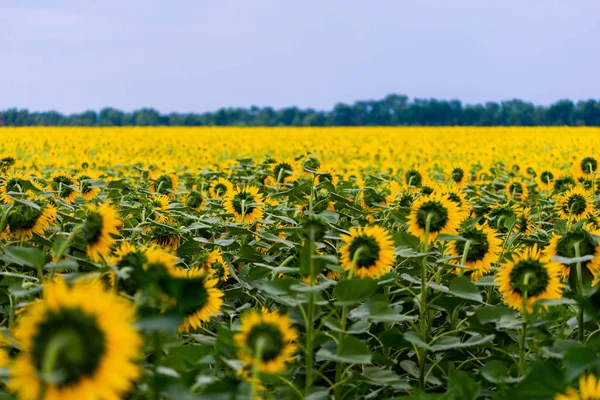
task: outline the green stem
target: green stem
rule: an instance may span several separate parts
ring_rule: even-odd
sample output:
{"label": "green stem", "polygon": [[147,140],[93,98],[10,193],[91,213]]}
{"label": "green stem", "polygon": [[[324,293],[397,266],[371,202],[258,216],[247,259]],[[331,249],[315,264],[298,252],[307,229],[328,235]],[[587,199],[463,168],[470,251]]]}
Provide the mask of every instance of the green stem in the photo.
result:
{"label": "green stem", "polygon": [[260,364],[262,360],[262,354],[266,343],[264,338],[260,337],[256,342],[254,352],[254,358],[252,366],[252,373],[251,392],[250,399],[252,400],[256,399],[258,393],[259,371]]}
{"label": "green stem", "polygon": [[[427,292],[428,287],[427,274],[427,263],[429,247],[429,237],[431,222],[434,214],[428,214],[426,219],[425,236],[421,249],[424,254],[421,265],[421,284],[420,307],[420,331],[422,339],[426,342],[428,342],[428,315]],[[425,370],[425,365],[427,354],[427,349],[421,348],[419,352],[419,386],[421,390],[425,390],[425,379],[426,375]]]}
{"label": "green stem", "polygon": [[[314,293],[309,290],[308,297],[308,308],[306,345],[305,357],[306,365],[305,396],[308,396],[312,388],[313,378],[313,350],[314,318]],[[315,275],[313,254],[314,248],[314,232],[311,228],[308,246],[309,246],[309,279],[310,277],[309,285],[313,286]]]}
{"label": "green stem", "polygon": [[[578,337],[580,342],[584,343],[584,313],[583,308],[581,304],[579,304],[577,316],[578,324]],[[582,266],[580,261],[576,263],[577,283],[577,293],[580,302],[583,294],[583,285]],[[575,255],[578,259],[581,256],[580,251],[580,243],[576,242],[574,245]]]}
{"label": "green stem", "polygon": [[464,266],[466,266],[466,263],[468,255],[469,249],[470,251],[471,241],[469,240],[467,240],[464,248],[462,257],[461,262],[461,268],[459,268],[459,276],[462,276],[464,271]]}
{"label": "green stem", "polygon": [[[519,345],[520,352],[519,355],[519,372],[522,376],[525,370],[526,360],[526,349],[527,327],[528,305],[527,303],[528,293],[526,289],[523,294],[523,305],[522,314],[523,318],[521,334]],[[527,273],[524,278],[524,287],[527,288],[530,277],[530,273]]]}

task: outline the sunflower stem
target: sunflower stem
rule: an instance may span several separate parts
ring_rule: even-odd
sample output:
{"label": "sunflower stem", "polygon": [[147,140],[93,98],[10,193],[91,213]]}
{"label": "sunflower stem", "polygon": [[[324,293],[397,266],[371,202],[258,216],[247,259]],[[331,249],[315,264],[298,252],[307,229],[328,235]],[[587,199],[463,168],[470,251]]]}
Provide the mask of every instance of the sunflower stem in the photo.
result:
{"label": "sunflower stem", "polygon": [[[347,306],[343,306],[342,310],[342,314],[340,322],[340,330],[338,342],[338,347],[340,346],[342,341],[344,337],[346,325],[347,315]],[[351,267],[347,279],[352,279],[356,265],[359,259],[361,253],[364,247],[359,247],[355,252],[353,256]],[[336,375],[335,380],[336,384],[341,382],[343,364],[337,361],[336,366]],[[335,400],[339,400],[342,398],[341,393],[341,384],[335,387],[334,394]]]}
{"label": "sunflower stem", "polygon": [[[420,307],[420,331],[422,339],[426,342],[428,342],[428,316],[427,293],[427,263],[429,247],[429,235],[433,214],[429,213],[427,216],[426,221],[424,241],[421,246],[421,252],[424,253],[421,265],[421,284]],[[425,390],[425,365],[427,354],[427,349],[421,348],[419,352],[419,386],[421,390]]]}
{"label": "sunflower stem", "polygon": [[246,211],[245,204],[245,199],[242,199],[240,203],[241,211],[241,219],[242,225],[245,221],[245,215]]}
{"label": "sunflower stem", "polygon": [[[313,373],[313,344],[314,322],[314,294],[311,290],[308,294],[308,319],[306,343],[305,353],[306,369],[305,396],[308,396],[312,389]],[[314,261],[313,257],[314,245],[314,230],[310,228],[308,245],[309,247],[309,278],[310,276],[309,286],[313,286],[315,278]]]}
{"label": "sunflower stem", "polygon": [[[519,346],[520,351],[519,356],[519,372],[522,376],[525,370],[526,360],[526,348],[527,328],[528,306],[527,302],[528,300],[528,292],[526,288],[523,294],[523,298],[522,313],[523,319],[520,339]],[[529,280],[531,276],[528,272],[524,277],[524,287],[527,288],[528,286]]]}
{"label": "sunflower stem", "polygon": [[469,240],[467,240],[464,248],[462,257],[461,262],[461,268],[459,268],[459,276],[462,276],[464,271],[464,266],[466,266],[466,263],[468,255],[469,249],[470,251],[471,241]]}
{"label": "sunflower stem", "polygon": [[[578,324],[578,337],[583,344],[584,340],[584,313],[583,308],[581,304],[579,304],[577,316]],[[577,294],[580,302],[583,294],[583,285],[582,266],[579,260],[576,265],[577,281]],[[580,251],[580,243],[576,242],[574,245],[575,255],[578,259],[581,256]]]}
{"label": "sunflower stem", "polygon": [[252,366],[252,373],[251,392],[250,399],[256,399],[259,390],[258,386],[259,378],[259,372],[260,364],[262,361],[262,356],[263,352],[266,342],[263,337],[259,337],[255,345],[254,354],[254,358]]}

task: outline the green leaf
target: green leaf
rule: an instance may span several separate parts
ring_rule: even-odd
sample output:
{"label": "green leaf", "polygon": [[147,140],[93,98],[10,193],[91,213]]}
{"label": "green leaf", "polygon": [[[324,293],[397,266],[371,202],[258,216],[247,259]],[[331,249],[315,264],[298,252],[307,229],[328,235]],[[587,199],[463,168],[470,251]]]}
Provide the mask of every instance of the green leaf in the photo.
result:
{"label": "green leaf", "polygon": [[359,340],[351,336],[346,336],[341,342],[339,346],[336,347],[334,342],[327,342],[316,354],[316,361],[321,361],[328,360],[342,363],[353,364],[367,364],[371,362],[371,354],[367,345],[363,343]]}
{"label": "green leaf", "polygon": [[488,381],[492,383],[498,384],[511,383],[517,383],[523,379],[519,377],[511,377],[509,374],[509,370],[506,365],[502,362],[498,360],[492,360],[484,365],[484,366],[481,370],[481,375]]}
{"label": "green leaf", "polygon": [[42,267],[45,263],[45,256],[43,252],[35,248],[27,247],[21,247],[9,246],[5,248],[6,255],[8,256],[8,261],[17,264],[34,268],[38,268]]}
{"label": "green leaf", "polygon": [[411,387],[407,380],[404,379],[397,375],[394,371],[378,367],[366,367],[364,370],[363,375],[367,380],[370,383],[377,386],[390,386],[397,390],[410,390]]}
{"label": "green leaf", "polygon": [[507,395],[514,399],[552,398],[557,393],[562,392],[565,386],[564,378],[559,369],[550,363],[540,360],[534,364],[530,372],[521,383],[520,383]]}
{"label": "green leaf", "polygon": [[473,400],[477,398],[481,390],[481,385],[473,380],[465,371],[454,371],[450,380],[448,391],[442,398],[448,400],[452,399],[455,400]]}
{"label": "green leaf", "polygon": [[464,342],[458,337],[450,336],[443,336],[433,342],[431,349],[433,351],[444,351],[453,349],[466,348],[470,347],[479,346],[490,342],[494,340],[495,335],[490,335],[482,336],[478,334],[474,334]]}
{"label": "green leaf", "polygon": [[334,304],[338,306],[352,305],[363,301],[369,298],[376,293],[378,287],[377,282],[371,279],[351,279],[339,281],[333,290],[333,295],[336,299]]}
{"label": "green leaf", "polygon": [[426,350],[431,350],[431,346],[430,346],[424,341],[419,333],[412,331],[406,331],[403,336],[406,341],[413,344],[418,347],[428,349]]}
{"label": "green leaf", "polygon": [[497,323],[504,319],[513,319],[517,313],[505,307],[499,306],[487,306],[482,308],[475,310],[475,314],[481,324],[484,324],[492,322]]}
{"label": "green leaf", "polygon": [[565,376],[567,381],[571,381],[582,374],[587,369],[595,365],[600,365],[600,359],[598,359],[596,352],[591,348],[584,346],[571,346],[563,357],[563,363],[565,370]]}
{"label": "green leaf", "polygon": [[482,303],[483,299],[480,292],[473,282],[468,278],[464,276],[456,276],[450,284],[448,293],[461,298],[473,301]]}

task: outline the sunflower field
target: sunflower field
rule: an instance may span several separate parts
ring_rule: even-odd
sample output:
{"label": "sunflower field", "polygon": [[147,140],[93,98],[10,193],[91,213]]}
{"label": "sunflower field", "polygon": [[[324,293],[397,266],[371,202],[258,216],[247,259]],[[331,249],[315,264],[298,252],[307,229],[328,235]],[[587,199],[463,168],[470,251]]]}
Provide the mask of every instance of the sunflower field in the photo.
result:
{"label": "sunflower field", "polygon": [[1,128],[0,159],[0,399],[395,399],[600,399],[600,215],[598,211],[600,128],[233,128],[36,128]]}

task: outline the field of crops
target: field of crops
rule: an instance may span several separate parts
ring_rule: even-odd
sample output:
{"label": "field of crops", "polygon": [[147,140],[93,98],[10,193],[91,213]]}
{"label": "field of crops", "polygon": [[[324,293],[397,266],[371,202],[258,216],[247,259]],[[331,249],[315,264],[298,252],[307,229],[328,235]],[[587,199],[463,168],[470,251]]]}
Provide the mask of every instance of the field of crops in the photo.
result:
{"label": "field of crops", "polygon": [[42,128],[0,128],[0,315],[0,399],[312,399],[385,399],[403,397],[422,399],[600,399],[600,296],[596,284],[600,276],[600,225],[597,206],[600,128]]}

